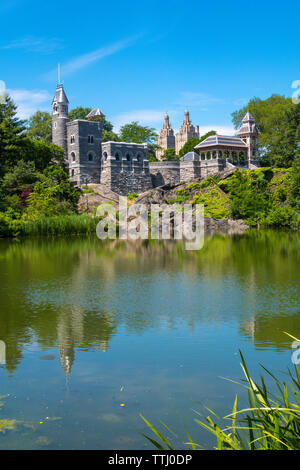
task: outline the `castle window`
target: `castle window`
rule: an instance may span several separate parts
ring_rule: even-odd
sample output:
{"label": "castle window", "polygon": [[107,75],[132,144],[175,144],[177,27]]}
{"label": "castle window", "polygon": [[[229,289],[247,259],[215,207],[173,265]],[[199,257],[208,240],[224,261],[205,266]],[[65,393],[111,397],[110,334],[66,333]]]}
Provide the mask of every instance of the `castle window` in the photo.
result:
{"label": "castle window", "polygon": [[139,153],[137,156],[137,161],[140,162],[141,160],[141,156]]}
{"label": "castle window", "polygon": [[94,142],[94,136],[93,135],[89,135],[88,138],[88,142],[89,144],[93,144]]}
{"label": "castle window", "polygon": [[88,156],[88,161],[90,161],[90,162],[94,160],[94,157],[92,153],[89,153]]}
{"label": "castle window", "polygon": [[120,158],[118,151],[115,155],[115,158],[117,162],[118,160],[119,162]]}
{"label": "castle window", "polygon": [[71,154],[71,161],[74,162],[75,162],[75,154],[73,151]]}
{"label": "castle window", "polygon": [[130,154],[127,154],[126,157],[127,161],[130,161],[131,159],[131,158]]}
{"label": "castle window", "polygon": [[73,135],[71,135],[70,140],[71,145],[72,144],[75,143],[75,136]]}
{"label": "castle window", "polygon": [[71,176],[74,177],[74,168],[71,173]]}
{"label": "castle window", "polygon": [[104,160],[107,160],[107,153],[105,152],[104,151],[103,156]]}

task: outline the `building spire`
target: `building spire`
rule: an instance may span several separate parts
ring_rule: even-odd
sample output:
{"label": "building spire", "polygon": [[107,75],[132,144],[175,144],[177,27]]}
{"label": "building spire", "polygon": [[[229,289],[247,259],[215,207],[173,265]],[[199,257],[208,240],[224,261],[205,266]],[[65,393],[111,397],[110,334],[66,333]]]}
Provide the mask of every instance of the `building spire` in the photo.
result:
{"label": "building spire", "polygon": [[184,121],[188,123],[190,122],[189,112],[187,106],[184,114]]}

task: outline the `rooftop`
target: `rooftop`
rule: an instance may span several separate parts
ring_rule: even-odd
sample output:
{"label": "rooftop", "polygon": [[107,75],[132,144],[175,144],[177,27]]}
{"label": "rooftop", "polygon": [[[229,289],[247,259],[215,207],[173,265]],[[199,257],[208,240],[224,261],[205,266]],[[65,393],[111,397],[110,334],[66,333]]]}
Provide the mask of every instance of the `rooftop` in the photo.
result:
{"label": "rooftop", "polygon": [[233,136],[213,135],[214,136],[210,136],[203,141],[201,142],[195,147],[196,149],[201,148],[211,147],[222,146],[235,147],[239,147],[246,148],[247,146],[243,140],[238,137]]}

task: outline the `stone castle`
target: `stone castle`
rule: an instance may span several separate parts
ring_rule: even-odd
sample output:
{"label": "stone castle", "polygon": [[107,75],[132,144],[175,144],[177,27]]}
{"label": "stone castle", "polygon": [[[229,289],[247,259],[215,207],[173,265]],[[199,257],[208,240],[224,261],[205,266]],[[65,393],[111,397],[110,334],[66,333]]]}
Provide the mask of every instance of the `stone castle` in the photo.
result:
{"label": "stone castle", "polygon": [[[62,84],[58,84],[52,103],[52,139],[53,143],[63,148],[70,176],[71,181],[78,186],[89,183],[102,184],[112,191],[122,195],[127,195],[133,192],[140,193],[165,184],[174,184],[191,181],[198,178],[216,174],[228,168],[239,167],[250,168],[258,165],[258,131],[253,118],[248,111],[236,136],[227,136],[213,135],[198,144],[195,148],[196,152],[189,152],[179,160],[148,162],[148,143],[108,142],[102,142],[102,121],[98,119],[105,117],[99,108],[93,109],[86,118],[69,121],[68,107],[69,103]],[[165,149],[174,147],[177,154],[190,137],[200,138],[199,127],[192,125],[188,110],[186,110],[183,123],[175,137],[169,121],[169,117],[166,113],[163,127],[157,139],[157,159],[160,159]]]}

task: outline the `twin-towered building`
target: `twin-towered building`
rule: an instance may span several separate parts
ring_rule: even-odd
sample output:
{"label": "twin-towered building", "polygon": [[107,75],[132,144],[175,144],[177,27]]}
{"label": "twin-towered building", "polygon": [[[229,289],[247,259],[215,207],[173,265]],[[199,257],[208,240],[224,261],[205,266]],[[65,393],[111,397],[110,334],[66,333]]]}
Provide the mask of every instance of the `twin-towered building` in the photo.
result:
{"label": "twin-towered building", "polygon": [[168,114],[166,112],[163,126],[156,141],[157,147],[156,153],[156,157],[159,161],[163,158],[164,151],[170,148],[175,148],[175,152],[178,156],[180,150],[184,145],[190,138],[194,138],[199,139],[200,137],[199,126],[193,126],[189,115],[189,111],[186,109],[183,122],[176,135],[175,135],[170,123]]}
{"label": "twin-towered building", "polygon": [[[173,184],[189,181],[218,173],[234,165],[245,168],[250,168],[258,164],[258,131],[254,119],[248,111],[236,136],[222,136],[218,135],[210,136],[195,147],[195,151],[187,153],[180,160],[148,162],[148,143],[108,142],[102,142],[102,119],[106,116],[97,108],[93,109],[85,119],[77,119],[70,122],[68,109],[69,103],[62,84],[58,84],[52,103],[52,141],[64,149],[66,162],[71,180],[74,184],[79,185],[90,183],[101,184],[119,194],[126,195],[133,192],[139,193],[164,184]],[[177,154],[186,142],[191,138],[200,139],[199,126],[193,126],[188,111],[186,109],[183,122],[175,136],[166,113],[163,127],[157,139],[157,156],[160,161],[165,149],[174,148]]]}

